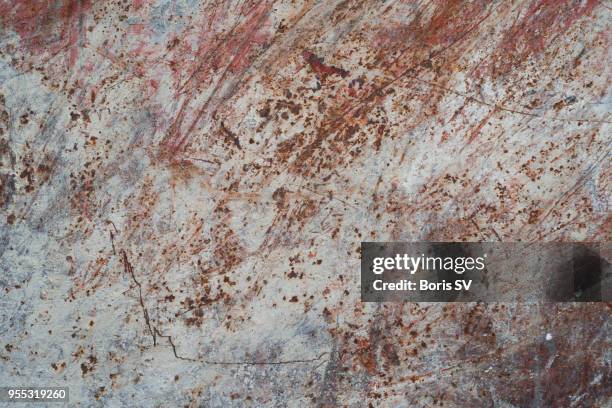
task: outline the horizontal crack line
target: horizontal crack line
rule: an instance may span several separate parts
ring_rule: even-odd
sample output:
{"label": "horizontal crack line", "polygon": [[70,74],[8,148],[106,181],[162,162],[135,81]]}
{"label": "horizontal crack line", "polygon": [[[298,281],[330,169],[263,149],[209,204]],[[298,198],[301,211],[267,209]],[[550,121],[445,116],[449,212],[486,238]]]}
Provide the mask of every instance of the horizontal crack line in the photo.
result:
{"label": "horizontal crack line", "polygon": [[212,365],[281,365],[307,363],[315,362],[321,360],[324,356],[329,354],[329,352],[324,352],[318,355],[318,357],[307,359],[300,359],[273,361],[218,361],[194,358],[184,357],[179,354],[176,346],[171,335],[163,335],[158,328],[152,324],[144,300],[142,293],[142,285],[136,278],[131,264],[128,259],[126,252],[123,249],[120,251],[125,271],[132,279],[138,290],[138,299],[145,319],[145,323],[149,332],[153,340],[153,346],[156,347],[158,343],[157,338],[166,338],[172,349],[174,357],[181,360],[196,362]]}

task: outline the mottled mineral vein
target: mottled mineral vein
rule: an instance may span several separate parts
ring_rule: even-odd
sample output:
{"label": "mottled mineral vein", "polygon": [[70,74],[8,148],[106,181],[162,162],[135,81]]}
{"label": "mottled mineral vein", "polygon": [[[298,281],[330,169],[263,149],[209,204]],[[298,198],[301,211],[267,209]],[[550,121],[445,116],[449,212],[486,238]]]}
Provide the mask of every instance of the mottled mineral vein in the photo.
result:
{"label": "mottled mineral vein", "polygon": [[0,0],[0,385],[70,386],[70,406],[450,406],[604,406],[610,404],[609,304],[366,304],[359,301],[359,242],[365,241],[610,241],[610,8],[600,1],[541,0],[507,1],[179,1]]}

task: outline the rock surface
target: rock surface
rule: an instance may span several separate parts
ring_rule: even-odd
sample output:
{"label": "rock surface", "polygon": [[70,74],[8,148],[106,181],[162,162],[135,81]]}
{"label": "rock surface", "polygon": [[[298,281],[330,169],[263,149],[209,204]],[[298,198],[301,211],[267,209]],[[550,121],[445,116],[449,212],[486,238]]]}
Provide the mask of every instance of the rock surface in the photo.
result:
{"label": "rock surface", "polygon": [[359,302],[359,246],[361,241],[610,241],[610,5],[595,0],[455,1],[179,1],[1,0],[0,9],[0,385],[70,386],[70,406],[191,407],[263,406],[500,407],[592,407],[610,404],[610,304],[372,304]]}

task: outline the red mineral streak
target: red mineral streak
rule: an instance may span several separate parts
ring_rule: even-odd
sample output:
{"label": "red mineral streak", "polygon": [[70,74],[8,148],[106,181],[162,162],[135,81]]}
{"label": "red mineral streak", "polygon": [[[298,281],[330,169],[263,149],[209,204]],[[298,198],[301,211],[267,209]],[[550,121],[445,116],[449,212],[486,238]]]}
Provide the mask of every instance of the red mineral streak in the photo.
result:
{"label": "red mineral streak", "polygon": [[74,66],[78,56],[80,46],[79,41],[83,35],[84,31],[83,17],[90,9],[93,3],[89,0],[64,0],[59,2],[44,0],[21,0],[13,2],[7,2],[0,4],[0,13],[3,25],[16,31],[26,47],[36,54],[48,53],[54,55],[68,48],[68,63],[70,67]]}
{"label": "red mineral streak", "polygon": [[483,128],[489,121],[493,115],[497,112],[497,109],[491,109],[486,115],[470,133],[469,140],[468,138],[467,144],[471,144],[478,136]]}
{"label": "red mineral streak", "polygon": [[[375,64],[390,75],[389,79],[375,83],[367,83],[359,90],[357,103],[353,98],[356,93],[349,87],[346,92],[338,93],[333,100],[334,104],[327,109],[324,118],[313,139],[304,143],[303,139],[285,141],[281,146],[282,151],[301,151],[291,166],[291,170],[297,173],[308,174],[317,173],[323,169],[339,165],[336,154],[349,146],[365,143],[370,130],[362,129],[372,111],[378,108],[393,91],[394,84],[403,77],[418,77],[419,71],[435,70],[431,62],[435,59],[442,61],[436,71],[441,77],[437,82],[437,86],[444,87],[446,77],[458,68],[454,62],[463,52],[470,33],[476,31],[492,12],[492,8],[485,2],[474,2],[467,6],[458,1],[435,3],[432,17],[426,17],[423,10],[416,11],[415,16],[409,24],[396,29],[393,33],[386,30],[379,31],[376,41],[380,46]],[[325,64],[310,51],[305,51],[302,55],[313,71],[322,77],[333,75],[346,76],[347,72]],[[440,92],[426,95],[425,101],[435,113],[437,101],[443,96]],[[426,119],[426,114],[414,119],[415,125]],[[374,146],[380,146],[382,139],[380,133]],[[281,154],[281,158],[288,157]]]}
{"label": "red mineral streak", "polygon": [[[187,145],[190,135],[205,115],[214,111],[216,107],[231,96],[235,88],[225,91],[220,91],[218,85],[225,82],[240,81],[258,57],[257,48],[268,46],[271,36],[269,18],[271,3],[265,1],[261,1],[249,9],[245,9],[246,15],[242,20],[231,28],[230,32],[218,37],[209,37],[204,26],[203,37],[207,40],[199,45],[199,49],[195,56],[195,63],[189,64],[177,65],[177,72],[189,72],[189,76],[179,88],[179,94],[186,95],[177,114],[161,144],[163,156],[173,157]],[[213,93],[205,102],[198,104],[193,104],[193,100],[198,96],[202,86],[208,84],[212,85],[214,89]],[[210,84],[212,73],[221,73],[216,85]]]}
{"label": "red mineral streak", "polygon": [[516,20],[511,29],[507,30],[490,59],[479,68],[477,73],[481,75],[488,72],[494,77],[502,76],[528,59],[543,53],[554,40],[564,33],[580,18],[590,13],[600,1],[594,0],[589,0],[582,2],[578,2],[570,0],[537,0],[530,3],[526,12],[521,7],[517,12]]}
{"label": "red mineral streak", "polygon": [[[415,33],[416,37],[430,48],[437,46],[450,46],[461,39],[466,37],[473,29],[477,27],[480,21],[490,13],[490,3],[485,1],[477,1],[466,4],[462,1],[458,0],[446,1],[438,2],[434,15],[428,23],[422,25]],[[415,18],[414,25],[420,25],[420,18]]]}
{"label": "red mineral streak", "polygon": [[[415,10],[414,15],[406,19],[407,24],[396,23],[389,26],[385,25],[377,31],[373,38],[379,54],[377,60],[380,65],[415,63],[409,58],[410,54],[423,59],[429,55],[418,55],[424,51],[428,53],[436,54],[448,47],[455,46],[461,41],[469,39],[469,33],[477,29],[482,21],[488,17],[492,11],[490,2],[480,1],[467,3],[455,0],[435,2],[434,10],[432,15],[429,19],[425,8]],[[389,60],[388,56],[393,55],[393,51],[399,51],[393,60]]]}

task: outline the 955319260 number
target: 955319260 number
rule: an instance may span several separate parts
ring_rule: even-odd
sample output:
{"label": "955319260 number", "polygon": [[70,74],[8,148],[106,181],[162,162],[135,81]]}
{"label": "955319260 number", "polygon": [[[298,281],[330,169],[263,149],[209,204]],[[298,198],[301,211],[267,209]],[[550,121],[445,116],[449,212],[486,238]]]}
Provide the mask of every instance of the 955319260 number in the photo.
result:
{"label": "955319260 number", "polygon": [[67,387],[26,387],[0,387],[0,402],[68,402],[69,391]]}

